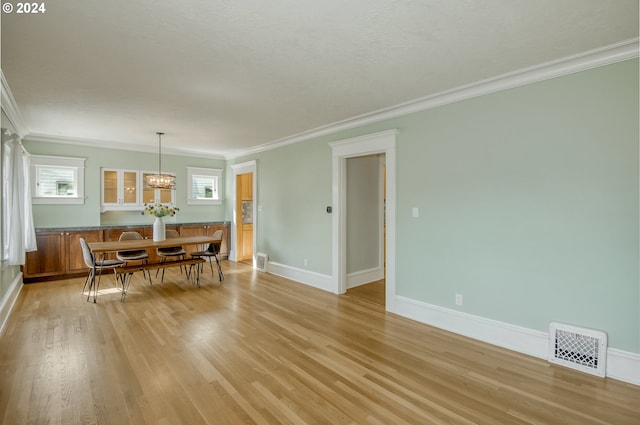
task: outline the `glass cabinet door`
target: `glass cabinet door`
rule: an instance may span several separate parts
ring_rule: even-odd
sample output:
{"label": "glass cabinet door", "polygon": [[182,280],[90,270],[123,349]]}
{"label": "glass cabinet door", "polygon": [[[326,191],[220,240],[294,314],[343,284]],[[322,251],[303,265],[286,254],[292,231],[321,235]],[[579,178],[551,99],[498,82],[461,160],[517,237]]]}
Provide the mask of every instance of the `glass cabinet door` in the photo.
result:
{"label": "glass cabinet door", "polygon": [[173,203],[173,190],[159,190],[160,194],[160,202],[163,203]]}
{"label": "glass cabinet door", "polygon": [[137,205],[138,203],[138,171],[123,171],[123,204],[130,205],[132,204]]}
{"label": "glass cabinet door", "polygon": [[155,174],[151,172],[144,172],[136,170],[112,169],[102,168],[102,194],[101,211],[118,210],[143,210],[143,204],[153,203],[174,204],[175,200],[174,190],[162,190],[146,188],[144,184],[145,179],[148,174]]}
{"label": "glass cabinet door", "polygon": [[139,172],[135,170],[102,169],[102,192],[101,211],[114,210],[134,210],[140,207],[139,192]]}
{"label": "glass cabinet door", "polygon": [[118,204],[118,170],[103,170],[103,204]]}

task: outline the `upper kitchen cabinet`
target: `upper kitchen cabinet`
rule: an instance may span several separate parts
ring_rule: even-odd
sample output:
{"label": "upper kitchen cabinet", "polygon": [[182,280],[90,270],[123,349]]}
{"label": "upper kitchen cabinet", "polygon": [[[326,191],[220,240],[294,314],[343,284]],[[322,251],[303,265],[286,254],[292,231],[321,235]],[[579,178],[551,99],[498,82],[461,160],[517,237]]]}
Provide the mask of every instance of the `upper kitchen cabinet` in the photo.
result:
{"label": "upper kitchen cabinet", "polygon": [[145,203],[160,203],[164,204],[175,203],[175,190],[169,190],[151,189],[144,187],[145,175],[154,173],[146,171],[102,168],[102,190],[101,211],[120,210],[142,210]]}
{"label": "upper kitchen cabinet", "polygon": [[102,211],[115,210],[135,210],[140,209],[141,202],[140,179],[139,171],[135,170],[112,169],[102,168],[102,192],[101,207]]}

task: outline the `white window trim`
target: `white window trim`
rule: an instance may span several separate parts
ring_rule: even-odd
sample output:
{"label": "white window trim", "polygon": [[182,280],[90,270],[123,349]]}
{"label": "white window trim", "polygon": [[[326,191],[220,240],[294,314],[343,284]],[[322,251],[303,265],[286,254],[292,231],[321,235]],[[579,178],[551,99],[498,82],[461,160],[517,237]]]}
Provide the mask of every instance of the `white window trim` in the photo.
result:
{"label": "white window trim", "polygon": [[[30,171],[32,190],[32,204],[85,204],[84,179],[84,174],[86,158],[66,157],[35,155],[31,155],[31,164]],[[35,171],[37,166],[47,166],[70,167],[76,169],[77,187],[77,194],[73,197],[49,197],[37,196],[37,187],[36,189],[37,180]]]}
{"label": "white window trim", "polygon": [[[191,167],[187,167],[187,173],[188,177],[187,182],[187,205],[221,205],[223,196],[222,190],[223,186],[222,177],[224,170],[218,169]],[[193,175],[208,176],[217,177],[218,193],[218,199],[195,199],[192,192],[193,182]]]}

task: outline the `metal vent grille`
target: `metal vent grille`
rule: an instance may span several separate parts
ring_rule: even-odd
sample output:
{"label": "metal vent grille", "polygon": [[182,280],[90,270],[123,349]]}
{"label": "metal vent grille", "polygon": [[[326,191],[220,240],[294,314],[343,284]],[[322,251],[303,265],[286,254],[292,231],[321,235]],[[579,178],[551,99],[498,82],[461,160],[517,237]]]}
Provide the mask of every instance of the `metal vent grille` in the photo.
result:
{"label": "metal vent grille", "polygon": [[256,256],[256,267],[260,270],[264,272],[267,272],[268,258],[267,254],[261,253],[257,253]]}
{"label": "metal vent grille", "polygon": [[549,354],[549,361],[554,363],[599,376],[605,376],[606,368],[607,335],[603,332],[564,324],[555,323],[551,323],[550,327]]}

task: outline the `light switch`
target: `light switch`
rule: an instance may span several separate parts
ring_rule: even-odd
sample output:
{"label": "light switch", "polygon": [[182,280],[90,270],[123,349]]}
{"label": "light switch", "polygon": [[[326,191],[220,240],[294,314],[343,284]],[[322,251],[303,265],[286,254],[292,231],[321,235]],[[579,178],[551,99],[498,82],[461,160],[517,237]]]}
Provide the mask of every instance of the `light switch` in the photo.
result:
{"label": "light switch", "polygon": [[412,210],[412,216],[415,218],[419,217],[419,211],[418,207],[414,207]]}

